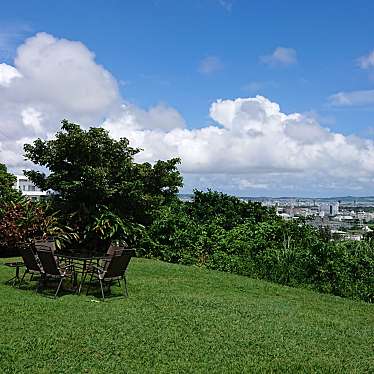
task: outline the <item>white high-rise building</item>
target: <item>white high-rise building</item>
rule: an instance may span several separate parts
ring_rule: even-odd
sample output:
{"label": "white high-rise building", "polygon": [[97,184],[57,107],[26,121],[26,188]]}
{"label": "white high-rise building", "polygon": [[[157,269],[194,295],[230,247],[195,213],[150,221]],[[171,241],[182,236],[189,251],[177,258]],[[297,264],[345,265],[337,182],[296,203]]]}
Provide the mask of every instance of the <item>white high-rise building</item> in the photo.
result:
{"label": "white high-rise building", "polygon": [[339,213],[339,203],[337,202],[335,203],[329,203],[331,204],[324,203],[319,206],[319,210],[320,214],[322,213],[325,215],[335,216],[336,215]]}
{"label": "white high-rise building", "polygon": [[25,176],[23,175],[16,175],[17,180],[14,185],[14,188],[18,190],[22,193],[22,195],[26,196],[33,200],[37,200],[41,198],[43,198],[49,194],[45,191],[42,191]]}

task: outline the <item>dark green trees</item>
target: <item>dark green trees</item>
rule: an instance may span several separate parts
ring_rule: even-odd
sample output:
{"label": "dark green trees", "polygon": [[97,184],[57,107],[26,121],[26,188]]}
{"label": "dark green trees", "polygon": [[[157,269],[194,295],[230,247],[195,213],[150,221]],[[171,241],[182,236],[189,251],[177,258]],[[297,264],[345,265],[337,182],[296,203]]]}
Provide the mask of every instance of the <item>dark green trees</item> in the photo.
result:
{"label": "dark green trees", "polygon": [[226,229],[230,229],[243,222],[250,220],[255,223],[276,218],[274,208],[266,208],[259,202],[244,201],[237,197],[214,191],[209,190],[206,192],[194,190],[193,202],[189,203],[192,216],[198,221],[203,223],[212,222],[212,220],[219,220],[221,225]]}
{"label": "dark green trees", "polygon": [[[112,223],[115,222],[148,224],[152,219],[155,210],[175,197],[178,190],[182,185],[182,178],[176,166],[180,161],[176,158],[165,161],[158,161],[153,165],[146,163],[136,163],[133,158],[141,149],[129,147],[129,141],[125,138],[116,141],[110,137],[107,131],[102,128],[92,128],[84,131],[79,125],[62,121],[62,127],[53,140],[46,141],[39,139],[32,144],[26,144],[24,148],[26,157],[36,164],[45,167],[50,171],[48,175],[38,171],[29,171],[25,173],[35,184],[44,190],[52,189],[56,194],[54,199],[57,208],[67,217],[71,217],[71,224],[83,233],[85,227],[94,225],[97,229],[98,215],[103,214],[112,218],[104,220],[107,231],[101,235],[107,239],[120,239],[113,230]],[[114,234],[108,235],[108,231]],[[98,233],[103,231],[98,229]]]}
{"label": "dark green trees", "polygon": [[0,163],[0,203],[11,200],[13,198],[18,195],[18,193],[13,187],[14,184],[16,180],[16,177],[8,172],[6,167],[5,165]]}

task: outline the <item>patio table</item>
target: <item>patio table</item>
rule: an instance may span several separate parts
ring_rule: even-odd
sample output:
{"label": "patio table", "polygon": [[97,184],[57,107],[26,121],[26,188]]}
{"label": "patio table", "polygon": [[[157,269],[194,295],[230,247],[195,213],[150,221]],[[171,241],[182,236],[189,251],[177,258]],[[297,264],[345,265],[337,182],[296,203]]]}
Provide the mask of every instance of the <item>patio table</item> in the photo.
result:
{"label": "patio table", "polygon": [[70,254],[63,254],[57,253],[57,257],[64,260],[69,264],[73,264],[75,269],[79,269],[81,277],[77,293],[80,294],[85,274],[90,265],[94,262],[98,263],[99,261],[104,259],[108,259],[108,255],[95,256],[91,256],[87,254],[78,253]]}
{"label": "patio table", "polygon": [[13,277],[7,281],[6,280],[6,284],[13,284],[13,287],[16,283],[16,282],[20,283],[20,279],[19,274],[20,268],[24,266],[24,263],[22,262],[6,262],[8,263],[4,263],[4,265],[11,268],[15,268],[15,273],[14,277]]}

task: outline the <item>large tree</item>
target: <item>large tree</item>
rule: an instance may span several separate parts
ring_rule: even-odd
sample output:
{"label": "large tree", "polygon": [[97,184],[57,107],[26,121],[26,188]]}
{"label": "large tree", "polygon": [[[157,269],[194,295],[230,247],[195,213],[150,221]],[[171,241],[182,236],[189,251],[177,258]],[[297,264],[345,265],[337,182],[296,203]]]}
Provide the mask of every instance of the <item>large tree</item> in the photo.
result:
{"label": "large tree", "polygon": [[7,169],[5,165],[0,163],[0,203],[3,203],[8,201],[12,199],[19,194],[13,187],[16,180],[16,177],[7,171]]}
{"label": "large tree", "polygon": [[182,184],[183,180],[177,168],[180,161],[177,157],[166,161],[158,161],[153,164],[147,163],[136,163],[133,157],[142,150],[128,146],[129,142],[125,137],[117,140],[111,138],[105,129],[92,127],[88,130],[83,130],[79,125],[63,120],[61,129],[52,140],[37,139],[31,144],[26,144],[24,148],[26,158],[39,165],[48,169],[48,173],[32,170],[25,173],[30,180],[43,190],[52,190],[56,193],[55,202],[64,214],[74,215],[74,221],[79,222],[81,226],[89,224],[91,219],[104,207],[120,217],[144,224],[151,222],[154,210],[174,198]]}

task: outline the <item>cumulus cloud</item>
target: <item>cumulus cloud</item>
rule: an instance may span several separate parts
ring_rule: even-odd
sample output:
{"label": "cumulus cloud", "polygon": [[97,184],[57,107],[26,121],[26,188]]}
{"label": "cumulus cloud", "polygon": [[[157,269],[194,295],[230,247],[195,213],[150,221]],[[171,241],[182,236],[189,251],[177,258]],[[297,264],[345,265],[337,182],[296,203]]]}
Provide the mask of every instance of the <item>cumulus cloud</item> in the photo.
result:
{"label": "cumulus cloud", "polygon": [[150,130],[163,133],[163,132],[174,129],[183,129],[186,125],[184,119],[177,110],[164,104],[160,104],[152,107],[147,110],[142,109],[134,105],[128,103],[122,105],[121,110],[117,113],[115,117],[104,122],[105,127],[110,131],[112,135],[118,138],[124,136],[128,129],[141,131]]}
{"label": "cumulus cloud", "polygon": [[188,128],[181,114],[174,108],[162,103],[145,109],[125,101],[118,92],[117,82],[106,69],[95,62],[95,56],[82,43],[61,39],[42,33],[29,39],[19,48],[13,65],[0,64],[0,162],[5,162],[14,170],[29,167],[22,158],[22,145],[38,137],[49,138],[59,127],[61,118],[67,118],[87,126],[101,123],[115,138],[128,137],[132,146],[145,149],[137,156],[139,161],[151,161],[173,157],[181,157],[186,189],[211,187],[229,192],[245,194],[262,193],[297,194],[303,191],[310,195],[317,191],[356,191],[360,188],[371,188],[374,181],[374,141],[333,132],[321,125],[316,116],[299,113],[284,113],[278,104],[262,96],[213,101],[209,109],[211,124],[200,128]]}
{"label": "cumulus cloud", "polygon": [[7,87],[9,87],[13,79],[22,77],[21,76],[21,75],[17,69],[12,66],[11,66],[4,63],[0,64],[0,86]]}
{"label": "cumulus cloud", "polygon": [[313,118],[299,113],[286,114],[281,111],[279,105],[259,95],[254,98],[240,98],[232,100],[218,100],[211,105],[210,116],[217,123],[200,129],[176,128],[170,130],[150,129],[135,121],[129,121],[127,115],[114,119],[108,119],[103,126],[118,136],[128,137],[135,146],[145,149],[139,156],[139,160],[151,162],[159,158],[166,158],[178,156],[182,158],[181,170],[187,175],[212,175],[217,182],[217,176],[226,177],[225,187],[231,185],[233,189],[262,189],[272,186],[298,186],[302,185],[331,187],[331,181],[348,189],[357,185],[351,184],[354,177],[368,182],[374,178],[374,143],[369,140],[345,136],[323,127]]}
{"label": "cumulus cloud", "polygon": [[276,66],[283,67],[296,64],[297,62],[297,55],[296,50],[292,48],[278,47],[271,54],[262,56],[260,57],[260,61],[265,64],[272,66]]}
{"label": "cumulus cloud", "polygon": [[122,100],[119,94],[117,82],[108,71],[96,63],[94,54],[81,43],[64,39],[59,39],[45,33],[39,33],[24,42],[18,49],[13,65],[2,63],[0,67],[0,134],[1,148],[0,159],[6,160],[10,166],[18,166],[22,164],[22,144],[16,143],[20,138],[46,134],[55,132],[60,126],[60,122],[64,117],[84,125],[97,124],[119,108]]}
{"label": "cumulus cloud", "polygon": [[200,61],[199,65],[198,70],[201,74],[208,75],[219,71],[223,69],[223,64],[219,58],[215,56],[207,56]]}
{"label": "cumulus cloud", "polygon": [[329,97],[329,103],[334,106],[342,107],[347,106],[353,107],[354,106],[368,106],[374,104],[374,90],[359,90],[357,91],[339,92]]}
{"label": "cumulus cloud", "polygon": [[94,54],[85,47],[82,43],[63,39],[58,39],[46,33],[39,33],[34,37],[27,39],[25,43],[19,47],[15,61],[15,66],[24,77],[23,81],[18,80],[16,89],[21,86],[25,96],[33,95],[34,100],[42,102],[48,101],[53,91],[53,103],[69,113],[102,114],[119,98],[117,83],[110,73],[96,63]]}

